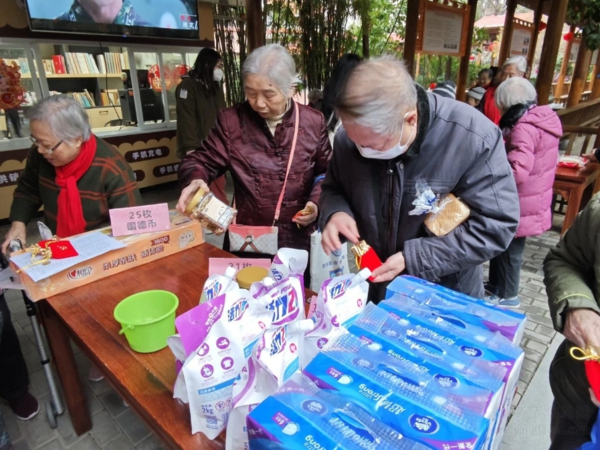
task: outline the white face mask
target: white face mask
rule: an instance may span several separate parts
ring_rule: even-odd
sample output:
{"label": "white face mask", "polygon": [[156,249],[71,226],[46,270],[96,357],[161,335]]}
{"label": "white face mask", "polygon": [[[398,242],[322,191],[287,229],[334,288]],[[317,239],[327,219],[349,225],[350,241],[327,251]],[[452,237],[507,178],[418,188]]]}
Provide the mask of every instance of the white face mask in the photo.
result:
{"label": "white face mask", "polygon": [[213,70],[213,79],[218,82],[219,82],[223,79],[224,75],[224,74],[222,70],[223,69],[217,68]]}
{"label": "white face mask", "polygon": [[405,153],[408,149],[414,134],[416,130],[415,126],[407,143],[403,145],[400,144],[402,138],[404,125],[404,121],[408,113],[406,113],[403,119],[403,123],[400,135],[400,139],[397,145],[389,149],[384,151],[380,151],[369,148],[356,144],[357,147],[362,156],[368,159],[389,160],[393,159]]}

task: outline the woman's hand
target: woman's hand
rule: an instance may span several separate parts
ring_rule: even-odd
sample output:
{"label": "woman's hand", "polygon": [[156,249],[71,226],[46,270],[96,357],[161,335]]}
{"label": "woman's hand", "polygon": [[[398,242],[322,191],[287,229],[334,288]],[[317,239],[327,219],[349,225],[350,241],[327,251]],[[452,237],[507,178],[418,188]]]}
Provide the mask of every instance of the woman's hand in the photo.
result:
{"label": "woman's hand", "polygon": [[372,280],[376,283],[390,281],[392,280],[405,270],[405,260],[402,252],[400,252],[395,254],[388,258],[386,262],[372,273]]}
{"label": "woman's hand", "polygon": [[2,252],[7,255],[7,250],[9,245],[11,241],[16,240],[20,240],[23,245],[25,245],[26,239],[26,226],[24,222],[16,221],[12,223],[11,227],[5,237],[5,239],[2,245]]}
{"label": "woman's hand", "polygon": [[191,182],[186,188],[184,188],[178,201],[176,208],[180,213],[185,214],[185,210],[187,205],[191,199],[198,189],[201,189],[206,192],[211,192],[208,186],[202,179],[196,179]]}
{"label": "woman's hand", "polygon": [[322,233],[322,245],[323,249],[327,255],[334,251],[341,249],[342,245],[339,236],[341,234],[349,240],[352,244],[356,244],[360,239],[360,235],[358,231],[356,221],[348,214],[344,212],[339,212],[332,215],[330,219]]}
{"label": "woman's hand", "polygon": [[293,218],[292,221],[302,226],[307,227],[317,219],[318,215],[318,208],[316,204],[310,201],[309,200],[306,204],[304,209],[313,208],[313,214],[303,215],[298,215]]}

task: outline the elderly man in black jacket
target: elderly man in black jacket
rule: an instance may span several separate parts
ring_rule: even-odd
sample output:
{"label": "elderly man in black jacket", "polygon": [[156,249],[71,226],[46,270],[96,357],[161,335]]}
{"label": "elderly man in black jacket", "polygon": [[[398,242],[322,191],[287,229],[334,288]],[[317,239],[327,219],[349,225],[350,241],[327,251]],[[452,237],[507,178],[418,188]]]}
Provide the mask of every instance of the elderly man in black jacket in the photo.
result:
{"label": "elderly man in black jacket", "polygon": [[[354,69],[337,101],[336,110],[344,125],[335,136],[335,151],[322,187],[320,227],[323,231],[323,247],[327,253],[339,248],[344,237],[354,244],[360,239],[365,240],[385,263],[373,273],[377,289],[371,289],[371,300],[383,299],[385,283],[402,273],[414,275],[476,297],[484,295],[482,264],[505,250],[515,234],[519,219],[519,204],[515,182],[507,160],[501,132],[492,122],[466,104],[428,93],[414,83],[402,62],[385,57],[363,62]],[[426,215],[410,215],[417,192],[416,183],[424,180],[436,195],[455,194],[470,208],[470,217],[443,238],[427,233],[424,223]]]}

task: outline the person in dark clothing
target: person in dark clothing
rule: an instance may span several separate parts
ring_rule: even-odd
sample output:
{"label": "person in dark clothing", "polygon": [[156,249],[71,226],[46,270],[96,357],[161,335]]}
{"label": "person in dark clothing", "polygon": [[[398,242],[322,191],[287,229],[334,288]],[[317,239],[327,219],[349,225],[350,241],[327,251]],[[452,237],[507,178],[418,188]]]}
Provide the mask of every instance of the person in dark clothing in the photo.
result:
{"label": "person in dark clothing", "polygon": [[[213,49],[205,48],[199,52],[193,68],[183,78],[176,90],[177,136],[177,155],[181,160],[188,154],[198,149],[209,134],[216,123],[218,113],[226,107],[225,100],[221,83],[223,76],[223,64],[220,54]],[[210,189],[223,202],[228,203],[225,191],[225,175],[212,182]]]}
{"label": "person in dark clothing", "polygon": [[335,113],[334,107],[335,101],[353,68],[357,66],[362,59],[358,55],[351,53],[345,53],[338,61],[332,72],[331,76],[325,87],[323,94],[323,99],[321,107],[321,111],[325,117],[326,123],[331,145],[333,147],[334,138],[335,134],[341,125],[341,122]]}
{"label": "person in dark clothing", "polygon": [[0,322],[4,322],[0,326],[0,397],[6,400],[18,419],[23,420],[28,420],[36,416],[39,411],[39,404],[35,397],[28,392],[29,381],[28,370],[21,349],[17,334],[12,323],[10,313],[5,299],[4,294],[0,294]]}
{"label": "person in dark clothing", "polygon": [[[373,275],[375,284],[370,291],[371,300],[378,301],[384,297],[386,283],[402,273],[411,274],[479,298],[483,296],[483,263],[505,250],[516,232],[519,218],[518,198],[514,178],[508,163],[500,130],[467,104],[428,93],[414,83],[402,62],[386,57],[363,62],[353,70],[337,102],[337,111],[343,123],[335,138],[335,149],[323,186],[319,224],[323,232],[323,247],[328,254],[341,247],[340,235],[353,243],[362,239],[374,249],[384,263]],[[434,193],[442,197],[450,192],[461,199],[471,210],[468,219],[444,236],[430,236],[424,225],[426,216],[413,212],[418,180],[426,182]]]}
{"label": "person in dark clothing", "polygon": [[9,119],[13,127],[14,132],[17,137],[22,137],[21,132],[21,124],[19,115],[19,111],[16,107],[11,109],[4,109],[6,124],[6,130],[7,137],[11,138],[9,131]]}

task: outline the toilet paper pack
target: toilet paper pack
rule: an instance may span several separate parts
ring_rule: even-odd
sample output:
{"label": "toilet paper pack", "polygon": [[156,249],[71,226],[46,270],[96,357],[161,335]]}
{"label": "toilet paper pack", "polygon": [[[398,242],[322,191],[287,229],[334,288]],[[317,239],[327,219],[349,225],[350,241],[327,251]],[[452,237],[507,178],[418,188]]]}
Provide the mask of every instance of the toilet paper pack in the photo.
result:
{"label": "toilet paper pack", "polygon": [[361,351],[354,355],[344,351],[340,352],[336,349],[337,341],[332,340],[313,360],[303,372],[320,387],[359,406],[379,420],[408,438],[424,444],[434,449],[461,448],[482,449],[489,424],[488,420],[459,406],[443,397],[437,390],[423,389],[403,379],[400,374],[381,368],[378,363]]}
{"label": "toilet paper pack", "polygon": [[[524,357],[524,352],[518,347],[511,345],[500,335],[478,327],[470,326],[461,327],[451,321],[413,314],[407,319],[402,317],[403,311],[402,302],[395,302],[399,307],[390,315],[401,326],[408,327],[407,331],[413,340],[416,338],[421,341],[436,345],[445,351],[459,351],[472,358],[490,362],[495,365],[505,368],[506,372],[503,380],[505,384],[500,403],[500,410],[495,428],[492,449],[496,449],[500,445]],[[371,309],[371,316],[378,314]],[[394,304],[393,300],[386,307]],[[384,330],[384,334],[391,332]]]}
{"label": "toilet paper pack", "polygon": [[249,448],[253,450],[275,449],[286,450],[300,448],[312,450],[428,450],[426,447],[407,438],[374,418],[361,408],[337,396],[330,395],[325,391],[319,389],[306,377],[297,373],[283,387],[253,410],[248,417]]}
{"label": "toilet paper pack", "polygon": [[525,328],[526,316],[518,312],[499,308],[484,301],[413,276],[404,275],[396,278],[388,285],[386,293],[386,300],[396,294],[403,294],[442,312],[452,311],[464,321],[487,329],[493,332],[499,332],[509,339],[515,345],[520,345]]}

